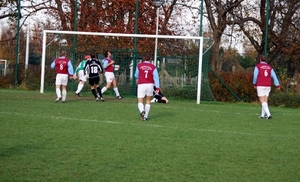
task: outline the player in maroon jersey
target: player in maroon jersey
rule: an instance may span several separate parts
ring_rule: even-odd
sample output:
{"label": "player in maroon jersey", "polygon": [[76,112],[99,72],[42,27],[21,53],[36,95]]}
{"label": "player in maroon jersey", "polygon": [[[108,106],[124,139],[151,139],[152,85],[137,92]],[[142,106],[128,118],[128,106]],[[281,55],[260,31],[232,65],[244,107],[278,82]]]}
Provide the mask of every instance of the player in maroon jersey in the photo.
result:
{"label": "player in maroon jersey", "polygon": [[261,54],[260,59],[260,63],[259,63],[255,66],[253,78],[253,84],[255,89],[257,89],[257,94],[259,98],[261,105],[262,103],[261,116],[258,118],[265,118],[265,114],[266,115],[266,119],[270,119],[272,118],[268,105],[268,100],[269,94],[271,90],[272,80],[273,79],[275,87],[276,85],[277,90],[280,90],[280,85],[276,75],[273,69],[270,65],[266,63],[267,57]]}
{"label": "player in maroon jersey", "polygon": [[[155,65],[154,65],[150,62],[151,58],[151,54],[147,54],[143,57],[143,61],[137,65],[136,70],[134,75],[137,80],[137,91],[138,107],[140,114],[140,120],[143,121],[147,121],[151,106],[150,104],[151,98],[153,95],[153,86],[157,87],[156,88],[155,93],[158,93],[160,89],[159,77],[157,69]],[[145,100],[145,106],[144,103],[144,98]]]}
{"label": "player in maroon jersey", "polygon": [[113,89],[115,92],[117,100],[118,99],[122,99],[122,98],[118,90],[118,89],[114,73],[114,65],[115,61],[111,59],[112,53],[108,51],[107,50],[104,54],[105,58],[102,60],[103,68],[105,69],[105,73],[106,81],[107,82],[106,86],[101,89],[102,94],[112,86],[110,85],[113,85]]}
{"label": "player in maroon jersey", "polygon": [[71,61],[66,56],[67,52],[64,50],[61,51],[61,56],[55,59],[51,64],[51,68],[53,69],[55,68],[57,74],[56,77],[55,86],[56,84],[56,91],[57,99],[54,101],[57,102],[60,100],[64,103],[66,99],[67,93],[66,86],[67,88],[68,78],[69,75],[71,80],[73,78],[74,70]]}

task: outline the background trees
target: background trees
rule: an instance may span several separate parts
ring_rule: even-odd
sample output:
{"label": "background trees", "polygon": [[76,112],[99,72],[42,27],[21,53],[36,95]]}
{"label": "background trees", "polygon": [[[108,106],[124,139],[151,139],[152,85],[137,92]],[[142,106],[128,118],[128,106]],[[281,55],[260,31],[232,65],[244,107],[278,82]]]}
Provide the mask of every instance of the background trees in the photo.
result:
{"label": "background trees", "polygon": [[297,41],[297,34],[299,34],[299,20],[300,2],[296,0],[270,1],[269,19],[268,28],[267,30],[266,23],[267,15],[266,17],[267,1],[265,0],[259,1],[245,1],[246,4],[241,5],[235,13],[236,17],[235,22],[257,51],[259,53],[264,53],[265,36],[268,36],[267,48],[267,52],[271,63],[275,61],[280,54],[284,54],[289,57],[289,56],[300,54],[296,52],[299,50],[295,44],[299,44],[299,38]]}

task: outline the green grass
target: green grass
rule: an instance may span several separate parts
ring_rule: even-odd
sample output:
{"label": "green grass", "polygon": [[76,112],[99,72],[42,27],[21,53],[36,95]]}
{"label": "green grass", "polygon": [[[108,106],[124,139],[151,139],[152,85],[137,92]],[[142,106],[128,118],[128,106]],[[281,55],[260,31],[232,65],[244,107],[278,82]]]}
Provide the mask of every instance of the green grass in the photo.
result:
{"label": "green grass", "polygon": [[270,108],[274,119],[268,120],[257,119],[261,109],[259,105],[242,103],[232,104],[227,103],[203,102],[198,106],[195,101],[182,101],[170,100],[170,104],[152,104],[148,122],[139,122],[139,115],[135,97],[118,100],[106,95],[106,103],[95,102],[91,94],[86,92],[82,98],[75,98],[70,91],[66,103],[53,103],[56,97],[54,91],[49,93],[41,94],[37,91],[2,90],[0,95],[0,181],[132,181],[187,181],[256,181],[298,181],[300,177],[300,134],[299,109],[279,108]]}

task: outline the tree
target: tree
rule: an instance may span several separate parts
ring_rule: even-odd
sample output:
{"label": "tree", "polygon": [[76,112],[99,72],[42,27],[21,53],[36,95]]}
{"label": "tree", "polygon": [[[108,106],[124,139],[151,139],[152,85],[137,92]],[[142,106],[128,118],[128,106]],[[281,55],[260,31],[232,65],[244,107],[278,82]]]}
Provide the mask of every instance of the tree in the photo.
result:
{"label": "tree", "polygon": [[[82,0],[78,1],[60,0],[47,0],[40,3],[30,0],[23,0],[21,1],[2,1],[0,8],[1,12],[6,12],[5,16],[1,16],[2,19],[9,17],[12,24],[16,24],[18,12],[17,3],[20,2],[21,8],[21,29],[27,19],[39,12],[43,11],[43,16],[51,17],[51,22],[43,20],[36,24],[31,31],[33,35],[30,44],[34,46],[34,52],[42,50],[40,45],[42,36],[40,32],[44,29],[72,30],[76,27],[77,31],[125,33],[134,33],[134,29],[136,13],[136,0],[110,0],[106,1],[94,0]],[[159,34],[170,35],[177,35],[191,32],[189,25],[194,24],[196,20],[184,19],[180,18],[185,15],[186,11],[198,11],[197,7],[193,7],[195,2],[198,7],[197,0],[189,0],[185,1],[179,0],[167,1],[160,10]],[[152,1],[143,1],[139,0],[138,33],[143,34],[155,34],[156,24],[156,8]],[[98,50],[101,48],[109,49],[113,47],[123,47],[123,45],[128,43],[120,39],[116,40],[110,39],[103,39],[103,37],[82,36],[77,39],[77,52],[82,52],[87,49],[93,49]],[[139,48],[139,52],[154,50],[154,39],[139,39],[139,44],[147,44],[148,48],[144,50]],[[178,42],[174,50],[181,54],[182,50]],[[62,37],[69,39],[67,40],[71,45],[74,39],[70,36],[68,37]],[[165,46],[167,50],[171,46],[161,43],[158,47]],[[47,42],[51,41],[56,35],[47,37]],[[13,36],[9,40],[1,39],[1,41],[11,41],[17,37]],[[179,19],[181,20],[181,24],[177,23]],[[77,7],[76,6],[75,2],[78,2]],[[168,43],[174,45],[171,41]]]}
{"label": "tree", "polygon": [[[47,0],[42,2],[38,2],[34,0],[0,0],[0,20],[7,19],[12,23],[16,22],[19,16],[18,7],[18,3],[20,3],[20,11],[21,9],[20,16],[22,21],[20,23],[20,30],[23,26],[25,21],[30,17],[37,14],[39,12],[47,9],[46,3],[47,4],[51,2],[51,0]],[[13,39],[17,38],[14,35]],[[0,41],[4,41],[6,40],[2,40]]]}
{"label": "tree", "polygon": [[[109,0],[105,1],[95,0],[83,0],[78,2],[78,12],[75,12],[76,8],[74,8],[76,5],[74,1],[62,0],[54,0],[56,2],[48,5],[47,14],[58,22],[56,29],[63,30],[74,30],[75,25],[77,31],[97,32],[126,33],[134,33],[135,20],[136,14],[136,0]],[[167,1],[160,10],[159,34],[168,35],[177,35],[183,32],[179,29],[183,26],[179,26],[177,21],[178,17],[182,17],[182,10],[193,5],[194,0],[185,1],[177,0],[172,1]],[[138,18],[138,34],[155,34],[156,26],[156,8],[152,1],[145,1],[139,0]],[[99,37],[82,37],[82,36],[77,38],[77,51],[82,51],[88,47],[89,45],[91,49],[96,49],[98,50],[104,47],[110,48],[125,47],[122,45],[133,44],[131,43],[125,42],[121,39],[114,39]],[[139,39],[139,44],[148,44],[148,50],[137,50],[140,52],[154,50],[154,39]],[[185,27],[190,27],[187,25],[195,23],[188,20],[189,19],[184,19],[184,23]],[[163,46],[163,44],[159,44],[159,46]],[[192,2],[189,4],[186,2]]]}
{"label": "tree", "polygon": [[228,0],[224,1],[220,0],[205,0],[206,11],[208,20],[209,20],[211,31],[213,32],[213,36],[214,44],[212,48],[212,52],[211,65],[212,69],[216,70],[221,71],[223,62],[221,60],[219,52],[221,43],[221,40],[225,30],[227,27],[227,25],[231,23],[231,21],[234,17],[234,16],[231,12],[244,1],[242,0]]}
{"label": "tree", "polygon": [[[221,57],[222,63],[223,61],[222,67],[222,71],[244,71],[245,69],[243,68],[238,60],[239,53],[238,53],[237,49],[230,47],[228,49],[224,49],[224,53]],[[223,49],[222,47],[221,49]]]}
{"label": "tree", "polygon": [[257,51],[254,48],[249,41],[244,41],[243,44],[243,51],[244,51],[242,55],[238,55],[238,57],[237,58],[243,68],[244,68],[248,71],[254,72],[253,71],[253,69],[256,64]]}
{"label": "tree", "polygon": [[[10,55],[12,49],[11,49],[13,45],[14,44],[10,41],[6,41],[8,42],[0,42],[1,49],[0,50],[0,57],[1,59],[5,59],[10,60],[12,55]],[[13,33],[8,27],[7,28],[3,28],[2,31],[1,37],[0,40],[6,39],[10,39],[13,35],[12,35]]]}
{"label": "tree", "polygon": [[[13,63],[15,59],[15,49],[16,41],[2,41],[0,42],[1,48],[1,58],[4,59],[8,60],[11,63]],[[0,40],[14,40],[13,38],[15,35],[15,31],[14,27],[10,26],[12,27],[6,27],[2,29],[2,32]]]}
{"label": "tree", "polygon": [[270,63],[278,61],[277,57],[283,54],[295,60],[300,59],[299,52],[299,45],[300,41],[299,38],[300,30],[299,23],[300,2],[297,0],[270,1],[270,7],[269,16],[268,31],[266,31],[266,18],[267,0],[258,0],[254,2],[252,1],[245,1],[246,4],[240,7],[239,13],[236,13],[236,18],[234,22],[239,26],[241,30],[251,43],[256,50],[260,54],[264,52],[265,39],[266,33],[268,37],[267,48],[267,52],[269,59]]}
{"label": "tree", "polygon": [[[240,7],[243,11],[240,11],[235,22],[244,33],[253,46],[259,54],[266,52],[268,56],[268,62],[272,64],[281,74],[279,75],[287,75],[285,77],[292,79],[296,77],[296,81],[300,83],[300,52],[299,50],[300,40],[299,36],[300,32],[299,20],[300,10],[300,0],[294,0],[273,1],[263,0],[258,0],[254,2],[248,1],[248,3]],[[298,84],[296,90],[300,91],[300,87]],[[268,12],[267,5],[270,7]],[[268,16],[270,18],[266,21]],[[299,73],[294,74],[295,71]]]}

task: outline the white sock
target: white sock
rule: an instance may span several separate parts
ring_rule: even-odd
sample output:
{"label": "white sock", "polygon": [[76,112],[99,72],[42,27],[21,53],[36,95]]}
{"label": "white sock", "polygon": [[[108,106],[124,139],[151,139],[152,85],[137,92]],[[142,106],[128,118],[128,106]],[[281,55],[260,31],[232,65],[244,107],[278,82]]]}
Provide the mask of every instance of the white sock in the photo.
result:
{"label": "white sock", "polygon": [[104,87],[101,89],[101,93],[103,94],[107,89],[108,88]]}
{"label": "white sock", "polygon": [[119,92],[117,87],[115,88],[114,89],[114,90],[116,94],[117,97],[120,96]]}
{"label": "white sock", "polygon": [[264,110],[268,117],[269,116],[271,115],[269,110],[267,102],[263,102],[262,105],[262,106]]}
{"label": "white sock", "polygon": [[144,112],[144,107],[143,103],[139,102],[138,105],[138,107],[140,114],[143,110]]}
{"label": "white sock", "polygon": [[66,100],[67,92],[66,90],[62,90],[62,101],[65,101]]}
{"label": "white sock", "polygon": [[56,92],[57,98],[60,98],[61,96],[61,92],[60,88],[56,88]]}
{"label": "white sock", "polygon": [[75,93],[77,94],[80,93],[84,86],[85,85],[80,82],[78,85],[78,87]]}
{"label": "white sock", "polygon": [[150,111],[151,105],[149,104],[145,104],[145,116],[143,117],[148,118],[148,115]]}
{"label": "white sock", "polygon": [[264,117],[265,117],[265,111],[262,105],[261,112],[261,116]]}

